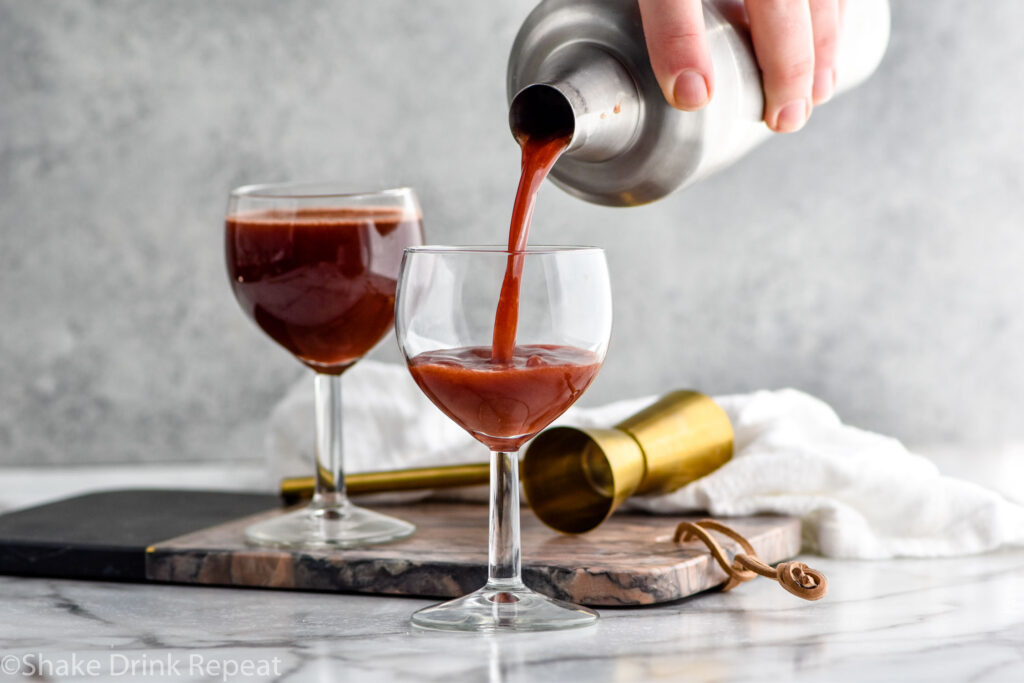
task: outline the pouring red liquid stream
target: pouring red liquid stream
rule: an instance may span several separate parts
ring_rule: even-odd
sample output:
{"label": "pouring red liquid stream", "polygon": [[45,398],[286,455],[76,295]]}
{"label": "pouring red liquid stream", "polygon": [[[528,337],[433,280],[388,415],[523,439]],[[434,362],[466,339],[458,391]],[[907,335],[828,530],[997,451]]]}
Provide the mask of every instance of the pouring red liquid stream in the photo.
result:
{"label": "pouring red liquid stream", "polygon": [[493,450],[515,451],[527,440],[549,424],[579,398],[596,376],[601,364],[595,353],[574,347],[553,345],[516,345],[520,291],[530,224],[539,188],[562,152],[567,148],[572,135],[522,140],[522,172],[513,210],[508,243],[509,253],[496,312],[491,347],[470,347],[421,353],[409,361],[410,371],[423,392],[453,420]]}
{"label": "pouring red liquid stream", "polygon": [[517,252],[523,252],[527,245],[530,225],[539,188],[555,163],[571,141],[571,135],[533,139],[524,136],[520,141],[522,152],[522,171],[513,209],[508,242],[509,255],[496,313],[492,346],[492,360],[497,363],[509,363],[514,353],[518,320],[520,287],[524,262],[523,256]]}

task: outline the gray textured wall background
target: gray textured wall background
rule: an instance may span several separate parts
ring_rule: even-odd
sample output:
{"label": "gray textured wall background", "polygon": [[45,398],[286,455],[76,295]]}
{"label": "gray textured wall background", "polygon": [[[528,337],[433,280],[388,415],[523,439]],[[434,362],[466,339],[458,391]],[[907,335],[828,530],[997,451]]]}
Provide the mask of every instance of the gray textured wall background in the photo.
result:
{"label": "gray textured wall background", "polygon": [[[100,1],[0,0],[0,464],[260,457],[264,421],[273,403],[303,370],[244,319],[229,293],[223,268],[221,222],[227,189],[243,182],[339,177],[363,186],[403,182],[419,189],[432,242],[499,241],[506,229],[519,157],[506,129],[503,78],[508,47],[531,2]],[[735,167],[650,208],[615,210],[586,205],[548,187],[537,210],[536,242],[591,242],[609,249],[617,308],[612,352],[589,402],[687,385],[718,393],[794,385],[828,399],[848,421],[919,443],[994,444],[1023,438],[1024,364],[1022,178],[1024,79],[1024,2],[895,1],[892,45],[879,73],[866,85],[816,112],[805,132],[771,141]],[[398,356],[390,339],[376,356]]]}

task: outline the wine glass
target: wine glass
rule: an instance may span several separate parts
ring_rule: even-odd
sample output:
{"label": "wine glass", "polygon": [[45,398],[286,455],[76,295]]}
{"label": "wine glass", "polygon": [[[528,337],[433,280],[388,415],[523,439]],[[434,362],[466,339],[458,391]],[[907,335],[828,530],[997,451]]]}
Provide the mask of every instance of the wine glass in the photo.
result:
{"label": "wine glass", "polygon": [[315,372],[316,436],[316,481],[314,498],[307,507],[252,525],[246,531],[246,539],[253,544],[292,547],[348,547],[381,543],[409,536],[416,529],[412,524],[353,505],[345,495],[342,459],[341,375],[388,333],[393,324],[397,280],[404,248],[422,243],[422,216],[413,190],[407,188],[355,194],[342,192],[335,183],[250,185],[231,191],[226,220],[227,267],[233,292],[242,309],[265,333]]}
{"label": "wine glass", "polygon": [[604,251],[588,247],[535,247],[512,254],[502,247],[411,247],[406,250],[401,272],[396,307],[396,332],[412,376],[433,404],[491,450],[489,565],[487,584],[469,595],[416,612],[412,623],[425,628],[474,631],[547,630],[584,626],[596,622],[597,614],[587,608],[548,598],[525,587],[520,574],[518,449],[576,401],[596,377],[605,356],[611,328],[611,294]]}

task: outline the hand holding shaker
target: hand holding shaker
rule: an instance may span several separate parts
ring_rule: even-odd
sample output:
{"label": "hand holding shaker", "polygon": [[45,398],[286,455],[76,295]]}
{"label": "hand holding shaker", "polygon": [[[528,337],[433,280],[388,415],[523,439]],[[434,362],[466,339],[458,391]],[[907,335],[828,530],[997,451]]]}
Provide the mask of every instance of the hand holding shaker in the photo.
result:
{"label": "hand holding shaker", "polygon": [[[666,102],[648,60],[637,0],[543,0],[527,18],[515,39],[506,72],[512,134],[540,135],[567,127],[573,131],[571,144],[549,174],[554,183],[583,200],[610,206],[631,206],[651,202],[691,184],[735,160],[773,134],[762,121],[764,105],[762,83],[741,0],[703,0],[706,28],[715,74],[715,91],[709,105],[696,112],[677,111]],[[878,67],[888,42],[890,17],[888,0],[853,0],[846,3],[837,56],[837,95],[863,82]]]}

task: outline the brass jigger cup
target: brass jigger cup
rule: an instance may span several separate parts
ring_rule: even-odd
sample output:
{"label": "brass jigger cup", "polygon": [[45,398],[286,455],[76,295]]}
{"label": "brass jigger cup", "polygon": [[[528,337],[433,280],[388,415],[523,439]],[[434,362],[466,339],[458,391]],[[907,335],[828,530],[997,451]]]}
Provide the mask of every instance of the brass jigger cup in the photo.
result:
{"label": "brass jigger cup", "polygon": [[[609,429],[551,428],[538,435],[526,450],[520,472],[528,501],[535,514],[548,526],[563,533],[584,533],[597,527],[633,494],[669,493],[715,470],[731,458],[733,450],[733,430],[727,415],[711,398],[695,391],[682,390],[669,393],[647,408]],[[488,484],[489,463],[347,475],[346,482],[349,493],[354,494]],[[282,496],[286,503],[294,503],[312,494],[313,478],[290,478],[282,481]]]}
{"label": "brass jigger cup", "polygon": [[711,398],[698,392],[681,390],[667,394],[650,406],[609,429],[552,428],[541,433],[532,442],[525,453],[522,467],[524,491],[534,513],[549,527],[564,533],[584,533],[600,525],[631,495],[669,493],[715,470],[731,458],[733,451],[733,430],[727,415]]}

